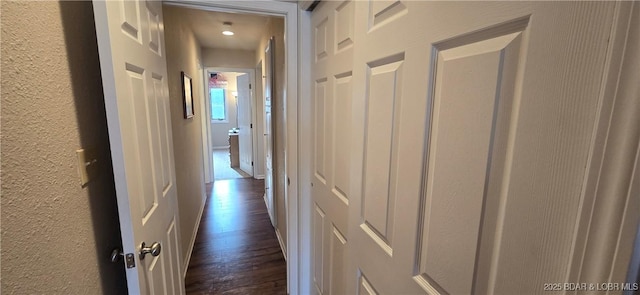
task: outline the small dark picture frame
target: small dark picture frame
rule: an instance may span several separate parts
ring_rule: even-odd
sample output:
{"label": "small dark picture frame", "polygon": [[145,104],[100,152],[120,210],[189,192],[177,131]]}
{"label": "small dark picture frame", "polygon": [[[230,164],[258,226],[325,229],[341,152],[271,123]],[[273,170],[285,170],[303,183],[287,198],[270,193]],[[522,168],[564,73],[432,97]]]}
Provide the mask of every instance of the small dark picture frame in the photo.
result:
{"label": "small dark picture frame", "polygon": [[184,118],[189,119],[194,117],[194,107],[193,98],[192,79],[182,71],[181,74],[182,82],[183,96]]}

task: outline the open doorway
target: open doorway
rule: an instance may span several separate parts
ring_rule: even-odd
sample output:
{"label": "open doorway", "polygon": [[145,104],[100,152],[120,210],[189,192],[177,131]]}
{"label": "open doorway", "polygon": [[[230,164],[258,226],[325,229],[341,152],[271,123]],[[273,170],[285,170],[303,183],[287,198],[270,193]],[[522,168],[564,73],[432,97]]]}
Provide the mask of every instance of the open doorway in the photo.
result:
{"label": "open doorway", "polygon": [[205,93],[205,103],[209,116],[207,122],[210,126],[211,132],[207,135],[211,137],[214,180],[221,180],[253,177],[256,173],[254,166],[254,143],[255,133],[253,128],[255,103],[257,97],[253,96],[252,88],[254,76],[253,69],[234,69],[206,68],[204,77]]}
{"label": "open doorway", "polygon": [[[284,157],[286,143],[285,96],[287,84],[285,77],[284,17],[208,11],[164,4],[164,8],[168,67],[169,71],[185,67],[184,62],[197,66],[201,72],[190,75],[201,82],[196,91],[200,93],[200,118],[196,118],[201,127],[203,171],[210,170],[211,178],[205,177],[207,196],[202,208],[202,216],[198,217],[192,242],[187,245],[185,269],[185,285],[187,292],[208,292],[247,291],[248,285],[240,289],[234,284],[244,281],[263,281],[273,287],[273,292],[277,294],[286,292],[287,282],[286,241],[286,191]],[[174,44],[189,39],[188,34],[193,36],[191,48]],[[187,61],[177,58],[177,51],[189,52]],[[266,170],[267,151],[271,151],[272,166]],[[262,265],[257,269],[241,269],[239,265]],[[179,207],[187,200],[178,198]],[[216,265],[214,272],[206,265]],[[233,282],[223,280],[234,277]],[[266,192],[271,192],[269,199]]]}

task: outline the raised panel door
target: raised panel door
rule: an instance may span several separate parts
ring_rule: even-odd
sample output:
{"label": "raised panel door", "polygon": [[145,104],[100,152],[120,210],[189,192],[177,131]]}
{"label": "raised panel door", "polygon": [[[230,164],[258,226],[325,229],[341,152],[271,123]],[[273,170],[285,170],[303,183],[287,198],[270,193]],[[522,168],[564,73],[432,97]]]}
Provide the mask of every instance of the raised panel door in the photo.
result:
{"label": "raised panel door", "polygon": [[[153,1],[94,1],[94,9],[109,133],[124,253],[134,253],[135,267],[126,268],[128,291],[133,294],[184,294],[184,282],[182,278],[180,240],[177,212],[177,199],[168,91],[162,11],[162,3]],[[139,256],[143,241],[148,247],[156,242],[162,246],[159,255]]]}

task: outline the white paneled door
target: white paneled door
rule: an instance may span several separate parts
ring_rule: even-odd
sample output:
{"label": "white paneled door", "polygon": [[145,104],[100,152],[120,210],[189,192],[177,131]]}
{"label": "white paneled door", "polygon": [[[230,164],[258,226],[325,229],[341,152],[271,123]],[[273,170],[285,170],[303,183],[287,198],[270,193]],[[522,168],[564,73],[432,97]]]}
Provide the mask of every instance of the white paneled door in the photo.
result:
{"label": "white paneled door", "polygon": [[313,128],[312,189],[313,209],[312,226],[313,230],[312,243],[313,280],[317,294],[346,294],[346,282],[355,279],[355,274],[348,270],[347,260],[348,254],[347,248],[351,246],[348,223],[348,208],[352,203],[350,191],[350,173],[351,119],[353,58],[353,27],[355,3],[350,1],[343,2],[329,1],[320,4],[312,14],[312,21],[315,44],[312,56],[314,63],[312,74],[314,99],[312,103],[313,115]]}
{"label": "white paneled door", "polygon": [[128,289],[131,294],[184,294],[184,283],[182,277],[178,225],[172,137],[169,104],[162,11],[162,3],[155,1],[93,1],[110,141],[124,254],[129,254],[134,263],[126,262],[126,270]]}
{"label": "white paneled door", "polygon": [[252,131],[251,92],[250,85],[249,74],[245,74],[236,77],[238,95],[237,100],[238,118],[237,116],[239,131],[238,139],[239,145],[239,151],[240,169],[252,176],[254,176],[253,163],[253,149],[252,140],[253,136]]}
{"label": "white paneled door", "polygon": [[317,294],[543,294],[545,283],[567,281],[579,219],[582,188],[596,120],[609,37],[616,2],[433,2],[411,1],[322,1],[312,13],[313,63],[312,71],[313,145],[312,159],[313,239],[313,280]]}

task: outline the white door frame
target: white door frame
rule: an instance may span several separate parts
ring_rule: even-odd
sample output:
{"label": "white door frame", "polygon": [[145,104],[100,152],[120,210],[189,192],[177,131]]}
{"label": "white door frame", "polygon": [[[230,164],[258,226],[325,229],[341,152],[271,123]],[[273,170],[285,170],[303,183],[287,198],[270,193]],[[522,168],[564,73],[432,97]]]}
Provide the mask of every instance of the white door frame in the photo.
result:
{"label": "white door frame", "polygon": [[[250,102],[252,124],[256,125],[257,119],[257,114],[256,97],[254,89],[256,78],[255,69],[247,68],[237,68],[215,67],[205,67],[203,72],[204,88],[205,94],[203,97],[203,104],[208,111],[206,112],[210,112],[210,103],[208,91],[208,79],[209,81],[208,72],[232,72],[249,74],[249,79],[252,86]],[[256,142],[257,138],[257,134],[254,127],[251,131],[252,135],[252,161],[256,161],[258,153]],[[208,139],[203,137],[203,141],[207,140],[211,141],[211,127],[209,127]],[[251,176],[254,178],[258,178],[255,172],[255,168],[252,168]],[[208,127],[212,125],[209,115],[207,118]],[[211,150],[209,150],[210,154]]]}
{"label": "white door frame", "polygon": [[[285,73],[287,83],[285,98],[285,120],[287,130],[285,136],[285,175],[288,185],[285,193],[287,216],[287,250],[288,254],[287,267],[287,287],[289,294],[309,294],[311,290],[310,227],[311,208],[310,203],[310,166],[308,160],[310,156],[308,141],[301,141],[299,147],[298,133],[307,139],[310,129],[309,120],[300,120],[305,126],[298,126],[298,115],[306,115],[309,108],[310,85],[308,81],[311,57],[310,46],[311,36],[306,33],[310,31],[310,13],[299,11],[296,3],[273,1],[211,1],[201,2],[185,0],[164,1],[167,4],[203,10],[234,13],[246,13],[285,17],[285,58],[286,62]],[[299,186],[302,194],[298,192]]]}
{"label": "white door frame", "polygon": [[[259,61],[253,69],[255,74],[253,81],[253,89],[251,89],[253,94],[255,107],[254,112],[254,135],[253,142],[254,140],[255,154],[259,156],[253,160],[256,161],[256,167],[260,167],[263,169],[257,170],[253,170],[254,173],[253,178],[258,179],[265,179],[267,172],[266,164],[267,160],[264,143],[264,126],[265,122],[264,113],[264,91],[262,79],[262,68],[258,68],[258,65],[262,67],[262,60]],[[263,149],[260,149],[261,145]]]}
{"label": "white door frame", "polygon": [[[254,69],[255,78],[253,86],[256,106],[255,113],[256,115],[255,120],[256,124],[255,139],[256,152],[257,158],[253,159],[262,167],[254,177],[256,179],[266,179],[266,153],[264,143],[264,122],[265,120],[264,116],[265,112],[264,103],[264,93],[262,77],[263,76],[262,65],[262,59],[256,65]],[[259,116],[260,112],[263,115]]]}

